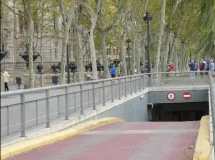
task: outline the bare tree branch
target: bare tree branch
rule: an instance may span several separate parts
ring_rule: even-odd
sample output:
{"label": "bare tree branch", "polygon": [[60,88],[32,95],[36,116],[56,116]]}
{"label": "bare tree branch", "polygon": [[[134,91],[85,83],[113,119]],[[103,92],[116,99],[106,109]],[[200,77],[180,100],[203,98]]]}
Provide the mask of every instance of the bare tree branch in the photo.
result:
{"label": "bare tree branch", "polygon": [[27,15],[27,19],[31,18],[30,17],[30,13],[28,13],[28,10],[26,6],[25,0],[22,0],[23,5],[26,13]]}
{"label": "bare tree branch", "polygon": [[23,15],[14,11],[14,10],[2,1],[0,2],[5,6],[12,12],[16,15],[20,16],[26,19],[28,18]]}
{"label": "bare tree branch", "polygon": [[84,2],[84,6],[85,6],[87,11],[91,16],[92,17],[96,17],[96,15],[94,11],[90,6],[85,3]]}
{"label": "bare tree branch", "polygon": [[118,8],[119,9],[115,12],[114,16],[114,20],[113,21],[109,26],[105,27],[100,27],[100,24],[98,23],[97,29],[101,31],[106,32],[110,31],[114,26],[117,21],[118,17],[118,16],[123,8],[124,8],[128,0],[125,0],[123,4],[125,4]]}
{"label": "bare tree branch", "polygon": [[147,0],[144,11],[144,13],[146,13],[148,5],[148,4],[150,0]]}

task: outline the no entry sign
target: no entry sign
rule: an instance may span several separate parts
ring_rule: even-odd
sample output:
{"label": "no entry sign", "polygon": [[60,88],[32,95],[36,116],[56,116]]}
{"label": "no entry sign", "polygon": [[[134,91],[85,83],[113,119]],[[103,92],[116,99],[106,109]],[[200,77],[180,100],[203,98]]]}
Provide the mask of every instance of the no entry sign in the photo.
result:
{"label": "no entry sign", "polygon": [[185,92],[183,93],[183,97],[186,101],[187,100],[191,99],[191,93],[189,92]]}
{"label": "no entry sign", "polygon": [[171,101],[173,101],[176,97],[175,93],[171,92],[170,91],[167,95],[167,99]]}

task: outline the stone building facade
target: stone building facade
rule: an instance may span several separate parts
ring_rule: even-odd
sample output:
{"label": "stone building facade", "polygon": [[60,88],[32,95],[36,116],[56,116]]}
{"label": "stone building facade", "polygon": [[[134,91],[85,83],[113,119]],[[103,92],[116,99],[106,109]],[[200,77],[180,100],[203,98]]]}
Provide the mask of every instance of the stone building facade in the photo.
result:
{"label": "stone building facade", "polygon": [[[24,60],[19,54],[26,51],[27,31],[26,21],[22,18],[18,16],[14,16],[13,12],[8,12],[5,17],[3,14],[1,21],[1,46],[3,46],[4,50],[8,51],[8,53],[1,62],[1,68],[5,68],[9,73],[11,77],[11,83],[15,83],[14,77],[18,76],[24,77],[24,74],[28,73],[28,69]],[[52,72],[51,68],[52,64],[56,64],[60,62],[61,58],[62,42],[61,37],[55,38],[51,33],[45,35],[45,38],[40,37],[40,32],[39,34],[35,32],[34,35],[34,51],[38,52],[41,56],[36,59],[34,63],[34,69],[36,74],[37,72],[36,65],[43,63],[43,73],[47,73],[47,74]],[[119,54],[116,47],[109,47],[109,56],[110,60],[119,58]],[[54,30],[54,26],[61,24],[61,20],[53,21],[53,24],[49,25],[51,26],[50,30]],[[35,24],[33,29],[37,30],[38,26]],[[102,56],[96,57],[101,60],[102,64]],[[85,59],[82,61],[89,61],[90,58]],[[96,54],[101,55],[99,52]],[[74,49],[72,53],[75,53]],[[87,51],[86,54],[90,54]],[[86,57],[91,57],[87,55]],[[71,57],[74,55],[70,56]]]}

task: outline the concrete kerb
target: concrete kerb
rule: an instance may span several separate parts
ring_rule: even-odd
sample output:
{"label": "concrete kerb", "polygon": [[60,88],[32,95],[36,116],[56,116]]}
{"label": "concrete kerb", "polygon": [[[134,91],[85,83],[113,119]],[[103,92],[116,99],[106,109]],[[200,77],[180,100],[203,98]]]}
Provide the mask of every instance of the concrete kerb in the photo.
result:
{"label": "concrete kerb", "polygon": [[33,139],[18,143],[10,145],[11,146],[2,147],[1,150],[1,158],[2,160],[31,150],[45,145],[54,143],[58,141],[63,140],[67,138],[93,129],[98,127],[113,123],[118,122],[124,122],[124,121],[118,118],[110,117],[106,117],[108,118],[103,118],[96,120],[92,120],[81,124],[59,132],[44,136]]}
{"label": "concrete kerb", "polygon": [[210,136],[210,117],[208,116],[203,116],[201,119],[200,123],[200,127],[199,130],[196,144],[195,148],[195,152],[193,158],[193,160],[209,160],[211,155],[211,151]]}

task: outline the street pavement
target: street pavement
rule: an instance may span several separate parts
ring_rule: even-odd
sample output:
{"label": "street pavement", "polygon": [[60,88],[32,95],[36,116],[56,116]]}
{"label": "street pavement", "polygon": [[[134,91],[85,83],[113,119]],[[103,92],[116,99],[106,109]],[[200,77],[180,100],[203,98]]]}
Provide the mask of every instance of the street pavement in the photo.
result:
{"label": "street pavement", "polygon": [[134,122],[116,123],[104,126],[98,128],[64,140],[58,142],[54,144],[48,145],[14,157],[10,158],[10,160],[80,160],[173,160],[192,159],[194,152],[195,144],[199,127],[199,123],[200,122],[196,121],[188,122]]}

